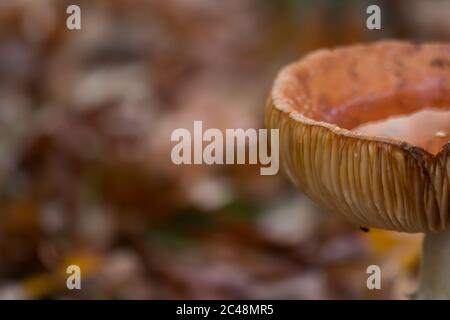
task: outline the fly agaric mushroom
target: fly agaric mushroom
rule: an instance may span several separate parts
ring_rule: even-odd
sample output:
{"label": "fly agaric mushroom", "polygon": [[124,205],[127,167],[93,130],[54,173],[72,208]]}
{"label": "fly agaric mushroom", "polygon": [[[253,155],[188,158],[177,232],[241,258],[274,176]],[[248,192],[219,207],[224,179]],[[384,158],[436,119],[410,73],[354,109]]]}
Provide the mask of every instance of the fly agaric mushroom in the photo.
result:
{"label": "fly agaric mushroom", "polygon": [[412,233],[425,232],[418,298],[450,298],[450,236],[449,217],[450,163],[450,44],[418,44],[395,41],[383,41],[377,43],[317,51],[286,67],[277,76],[269,98],[266,114],[266,126],[271,129],[280,129],[280,160],[286,174],[299,189],[322,206],[347,218],[358,225]]}

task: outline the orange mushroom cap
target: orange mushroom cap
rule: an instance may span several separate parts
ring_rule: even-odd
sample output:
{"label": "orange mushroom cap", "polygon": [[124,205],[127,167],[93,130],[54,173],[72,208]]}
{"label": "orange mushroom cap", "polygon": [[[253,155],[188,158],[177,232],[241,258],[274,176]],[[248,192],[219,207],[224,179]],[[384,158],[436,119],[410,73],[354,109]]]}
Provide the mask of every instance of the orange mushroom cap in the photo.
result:
{"label": "orange mushroom cap", "polygon": [[[265,120],[267,128],[280,129],[280,158],[284,171],[300,190],[321,205],[348,218],[359,225],[408,232],[440,231],[447,227],[449,214],[450,172],[450,143],[449,139],[450,119],[450,44],[414,44],[397,41],[383,41],[372,44],[352,46],[314,52],[286,67],[278,74],[269,97]],[[409,132],[408,137],[399,132],[395,134],[385,134],[373,130],[375,124],[389,118],[391,126],[398,126],[399,131]],[[405,116],[415,130],[424,134],[411,134],[411,128],[404,130],[392,118]],[[429,107],[433,110],[426,118],[423,114]],[[419,118],[427,120],[420,126],[416,125]],[[427,137],[429,131],[437,138]]]}

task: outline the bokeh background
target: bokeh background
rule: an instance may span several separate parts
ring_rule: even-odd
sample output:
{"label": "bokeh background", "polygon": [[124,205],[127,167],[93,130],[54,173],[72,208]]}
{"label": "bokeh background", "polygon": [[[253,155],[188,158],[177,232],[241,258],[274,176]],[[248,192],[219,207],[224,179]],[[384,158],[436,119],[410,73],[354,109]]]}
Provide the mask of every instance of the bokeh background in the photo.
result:
{"label": "bokeh background", "polygon": [[[388,38],[410,39],[420,41],[448,41],[450,37],[450,0],[335,1],[291,0],[104,0],[77,1],[49,0],[0,0],[0,298],[103,299],[253,298],[328,299],[407,299],[415,291],[421,236],[373,230],[365,232],[332,214],[324,212],[295,190],[283,175],[260,177],[258,165],[212,166],[174,166],[170,160],[170,134],[174,128],[192,128],[193,120],[203,120],[204,127],[229,128],[262,128],[266,97],[278,69],[313,49]],[[365,9],[371,3],[382,7],[382,30],[367,31]],[[82,290],[67,290],[65,269],[70,264],[78,264],[82,271]],[[369,291],[366,286],[366,267],[377,263],[382,269],[382,289]],[[81,6],[82,29],[70,31],[66,28],[66,8],[70,3]]]}

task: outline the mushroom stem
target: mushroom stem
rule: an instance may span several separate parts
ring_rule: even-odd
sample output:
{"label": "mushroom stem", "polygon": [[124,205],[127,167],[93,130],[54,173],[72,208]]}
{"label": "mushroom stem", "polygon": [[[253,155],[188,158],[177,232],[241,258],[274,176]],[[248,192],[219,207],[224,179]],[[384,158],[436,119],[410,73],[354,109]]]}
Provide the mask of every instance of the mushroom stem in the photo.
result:
{"label": "mushroom stem", "polygon": [[417,299],[450,299],[450,228],[440,233],[426,233],[423,244],[423,249],[421,265],[419,289],[418,288]]}

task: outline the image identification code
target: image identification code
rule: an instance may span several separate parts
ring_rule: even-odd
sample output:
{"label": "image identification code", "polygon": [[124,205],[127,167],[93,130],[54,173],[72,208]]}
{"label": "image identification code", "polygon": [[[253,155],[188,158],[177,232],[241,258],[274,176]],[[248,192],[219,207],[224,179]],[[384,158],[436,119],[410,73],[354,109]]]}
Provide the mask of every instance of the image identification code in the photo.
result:
{"label": "image identification code", "polygon": [[210,314],[233,315],[270,315],[274,313],[273,305],[267,304],[228,304],[230,305],[220,304],[219,309],[215,306],[191,306],[184,304],[182,306],[178,306],[176,310],[176,315],[200,315],[206,318]]}

